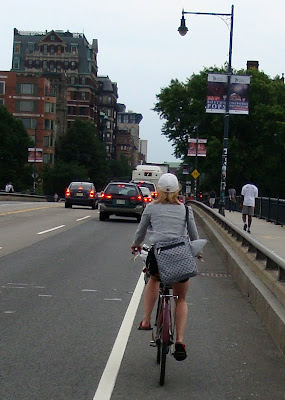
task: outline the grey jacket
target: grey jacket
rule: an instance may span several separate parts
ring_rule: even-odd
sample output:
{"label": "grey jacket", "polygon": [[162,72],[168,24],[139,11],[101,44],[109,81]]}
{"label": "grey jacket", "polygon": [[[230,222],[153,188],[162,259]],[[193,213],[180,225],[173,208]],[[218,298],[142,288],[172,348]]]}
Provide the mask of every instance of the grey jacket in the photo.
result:
{"label": "grey jacket", "polygon": [[[149,238],[151,244],[161,241],[168,241],[176,238],[179,236],[187,236],[186,213],[185,206],[182,204],[172,204],[150,203],[143,212],[141,221],[135,233],[133,244],[136,247],[140,245],[145,238],[147,231],[150,233]],[[188,206],[189,212],[189,229],[188,233],[191,240],[199,239],[199,237],[195,221],[192,208]]]}

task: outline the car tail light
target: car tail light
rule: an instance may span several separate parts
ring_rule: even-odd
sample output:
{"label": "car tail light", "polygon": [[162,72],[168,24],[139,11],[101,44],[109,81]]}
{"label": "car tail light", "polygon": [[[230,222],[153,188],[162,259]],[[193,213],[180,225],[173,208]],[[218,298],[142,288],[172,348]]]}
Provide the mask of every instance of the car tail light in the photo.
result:
{"label": "car tail light", "polygon": [[79,185],[78,190],[83,190],[83,188],[84,187],[80,186]]}
{"label": "car tail light", "polygon": [[144,201],[145,203],[152,202],[152,198],[150,197],[144,197]]}
{"label": "car tail light", "polygon": [[112,195],[111,194],[101,193],[101,199],[111,199],[112,197]]}
{"label": "car tail light", "polygon": [[90,198],[95,198],[95,194],[94,190],[90,190],[89,195]]}
{"label": "car tail light", "polygon": [[70,189],[66,189],[65,195],[66,197],[70,197],[71,193],[70,194]]}
{"label": "car tail light", "polygon": [[142,196],[140,195],[136,196],[134,196],[130,197],[130,201],[133,203],[140,202],[142,202]]}
{"label": "car tail light", "polygon": [[158,195],[158,193],[156,192],[151,192],[151,196],[153,197],[157,197]]}

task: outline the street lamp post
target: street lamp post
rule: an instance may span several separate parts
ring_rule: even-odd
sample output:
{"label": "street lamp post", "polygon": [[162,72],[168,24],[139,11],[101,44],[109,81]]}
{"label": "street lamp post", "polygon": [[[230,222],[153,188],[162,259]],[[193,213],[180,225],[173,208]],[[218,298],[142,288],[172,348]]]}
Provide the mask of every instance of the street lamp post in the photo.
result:
{"label": "street lamp post", "polygon": [[222,160],[221,175],[220,192],[219,213],[225,216],[225,200],[226,178],[227,167],[228,145],[229,119],[229,108],[230,86],[230,80],[232,73],[231,60],[232,62],[232,51],[233,29],[234,5],[231,5],[231,13],[210,13],[194,12],[190,12],[182,11],[182,15],[180,27],[179,26],[178,30],[181,36],[185,36],[188,30],[184,16],[185,14],[206,15],[230,17],[230,32],[229,55],[227,77],[227,94],[226,103],[224,124],[223,145]]}

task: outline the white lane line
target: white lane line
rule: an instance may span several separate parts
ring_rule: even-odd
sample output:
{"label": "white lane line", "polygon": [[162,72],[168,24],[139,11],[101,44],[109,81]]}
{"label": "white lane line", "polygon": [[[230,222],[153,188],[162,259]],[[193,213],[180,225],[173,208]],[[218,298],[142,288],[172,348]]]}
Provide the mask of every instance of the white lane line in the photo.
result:
{"label": "white lane line", "polygon": [[122,301],[122,299],[120,298],[104,298],[105,301]]}
{"label": "white lane line", "polygon": [[90,216],[86,216],[78,219],[76,219],[76,221],[80,221],[85,219],[90,218]]}
{"label": "white lane line", "polygon": [[93,400],[110,400],[114,387],[119,370],[122,359],[124,355],[125,350],[134,320],[141,297],[145,285],[144,278],[144,274],[142,273],[138,281],[134,292],[122,323],[118,334],[100,381],[95,394]]}
{"label": "white lane line", "polygon": [[0,251],[2,248],[4,247],[0,247]]}
{"label": "white lane line", "polygon": [[95,289],[82,289],[82,292],[97,292],[97,290]]}
{"label": "white lane line", "polygon": [[4,311],[5,314],[11,314],[15,313],[15,311]]}
{"label": "white lane line", "polygon": [[36,233],[39,235],[47,233],[61,228],[65,226],[66,225],[61,225],[56,227],[55,227],[48,230],[47,230],[40,232]]}
{"label": "white lane line", "polygon": [[52,297],[52,295],[40,294],[39,293],[38,297]]}

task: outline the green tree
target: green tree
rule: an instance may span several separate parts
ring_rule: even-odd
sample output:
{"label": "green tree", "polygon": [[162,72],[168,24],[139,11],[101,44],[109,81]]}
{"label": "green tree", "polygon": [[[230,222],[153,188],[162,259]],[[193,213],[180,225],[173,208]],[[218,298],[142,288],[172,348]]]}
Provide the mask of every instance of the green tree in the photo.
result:
{"label": "green tree", "polygon": [[86,178],[93,182],[98,189],[104,186],[110,175],[109,166],[106,157],[106,153],[104,145],[97,137],[95,125],[90,122],[80,120],[76,120],[67,131],[65,135],[59,137],[56,149],[56,166],[59,161],[68,165],[78,165],[78,167],[84,167],[87,172],[87,176]]}
{"label": "green tree", "polygon": [[[239,191],[250,174],[260,190],[260,195],[285,197],[285,176],[281,172],[285,159],[285,89],[283,81],[278,76],[272,79],[262,72],[251,70],[250,99],[249,107],[250,111],[249,115],[231,115],[229,129],[228,159],[227,182],[233,184]],[[195,137],[198,126],[200,138],[208,138],[207,157],[203,159],[199,158],[199,170],[205,178],[201,184],[204,189],[214,188],[219,192],[221,165],[222,146],[224,126],[224,114],[205,114],[205,104],[208,72],[226,72],[226,69],[209,68],[202,71],[198,74],[193,74],[185,83],[174,80],[157,95],[157,102],[154,109],[165,121],[161,132],[173,143],[175,155],[182,158],[185,162],[194,167],[193,157],[187,157],[188,137]],[[245,74],[248,72],[241,70],[234,73]]]}
{"label": "green tree", "polygon": [[29,137],[21,121],[13,117],[4,106],[0,106],[0,187],[4,188],[7,182],[12,181],[15,190],[20,191],[24,190],[32,186],[32,165],[28,165],[28,147],[33,146],[33,143]]}

